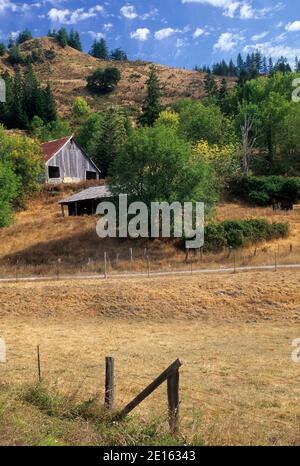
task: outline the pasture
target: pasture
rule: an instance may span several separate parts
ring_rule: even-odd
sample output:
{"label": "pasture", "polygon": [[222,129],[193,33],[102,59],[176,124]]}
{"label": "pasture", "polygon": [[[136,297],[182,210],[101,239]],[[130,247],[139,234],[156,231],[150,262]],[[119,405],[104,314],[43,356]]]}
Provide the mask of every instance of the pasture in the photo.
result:
{"label": "pasture", "polygon": [[[229,445],[236,444],[246,445],[255,444],[272,445],[299,444],[300,432],[299,384],[300,366],[291,360],[293,339],[300,338],[300,310],[299,271],[275,272],[163,278],[33,283],[0,284],[0,336],[6,339],[8,347],[8,363],[0,367],[2,384],[14,392],[26,384],[33,384],[37,381],[36,344],[41,346],[41,360],[44,383],[65,395],[81,402],[97,395],[101,406],[104,394],[104,357],[110,355],[116,358],[116,406],[120,409],[178,356],[184,361],[180,383],[181,409],[181,429],[178,441],[185,443]],[[29,441],[36,444],[46,444],[49,416],[42,421],[35,411],[31,427],[20,424],[13,427],[0,419],[0,433],[9,443]],[[142,404],[132,416],[150,424],[156,418],[158,434],[164,436],[168,432],[166,390],[165,384]],[[60,444],[92,444],[101,442],[101,435],[96,435],[90,422],[83,431],[75,421],[70,428],[62,428],[50,435]]]}

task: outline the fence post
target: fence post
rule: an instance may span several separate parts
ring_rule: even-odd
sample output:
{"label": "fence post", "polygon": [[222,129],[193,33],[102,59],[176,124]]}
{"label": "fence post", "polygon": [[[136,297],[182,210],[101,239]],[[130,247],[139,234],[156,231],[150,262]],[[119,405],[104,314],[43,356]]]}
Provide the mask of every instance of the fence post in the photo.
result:
{"label": "fence post", "polygon": [[104,255],[104,274],[106,280],[107,277],[107,253],[105,250]]}
{"label": "fence post", "polygon": [[105,360],[105,405],[108,409],[112,410],[114,406],[114,358],[110,357],[106,357]]}
{"label": "fence post", "polygon": [[133,262],[133,248],[129,248],[129,252],[130,262]]}
{"label": "fence post", "polygon": [[169,408],[169,420],[170,432],[172,435],[178,433],[179,421],[179,370],[177,370],[168,378],[167,383],[168,404]]}
{"label": "fence post", "polygon": [[37,349],[37,359],[38,373],[38,377],[40,383],[42,381],[41,372],[41,368],[40,351],[40,347],[38,344]]}
{"label": "fence post", "polygon": [[147,262],[148,272],[148,278],[150,278],[150,259],[148,254],[147,258]]}

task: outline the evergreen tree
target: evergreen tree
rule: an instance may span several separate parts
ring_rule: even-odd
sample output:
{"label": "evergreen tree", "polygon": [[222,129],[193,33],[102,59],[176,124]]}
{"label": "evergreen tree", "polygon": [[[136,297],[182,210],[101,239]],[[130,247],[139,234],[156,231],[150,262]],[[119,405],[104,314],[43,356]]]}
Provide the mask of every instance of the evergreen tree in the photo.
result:
{"label": "evergreen tree", "polygon": [[43,119],[45,123],[52,122],[50,121],[55,121],[57,118],[57,111],[56,102],[54,97],[49,82],[46,87],[43,91],[43,104],[42,108],[43,112]]}
{"label": "evergreen tree", "polygon": [[161,86],[155,67],[151,65],[150,69],[147,82],[147,95],[142,107],[142,112],[139,118],[139,123],[144,126],[153,126],[158,118],[161,111],[162,111],[161,98],[162,97]]}
{"label": "evergreen tree", "polygon": [[68,39],[68,45],[73,48],[77,50],[82,51],[82,48],[80,36],[78,32],[71,29]]}
{"label": "evergreen tree", "polygon": [[223,78],[221,84],[221,86],[218,93],[218,103],[223,113],[226,113],[226,104],[228,96],[228,91],[227,82],[225,78]]}
{"label": "evergreen tree", "polygon": [[65,28],[61,28],[58,32],[56,36],[56,38],[58,42],[63,48],[67,46],[68,44],[68,34]]}
{"label": "evergreen tree", "polygon": [[107,177],[108,173],[121,145],[125,142],[127,136],[126,127],[126,118],[122,110],[116,106],[112,106],[106,110],[101,126],[95,146],[96,146],[94,160],[101,171],[101,175],[103,178]]}
{"label": "evergreen tree", "polygon": [[16,41],[16,45],[19,45],[27,41],[32,39],[32,34],[30,30],[26,29],[24,31],[20,32],[18,36]]}
{"label": "evergreen tree", "polygon": [[13,86],[13,94],[14,96],[12,106],[12,111],[13,119],[12,124],[14,128],[26,129],[28,123],[28,119],[24,107],[24,102],[23,83],[21,75],[19,70],[17,68],[15,75]]}
{"label": "evergreen tree", "polygon": [[40,86],[36,77],[34,73],[31,65],[28,65],[25,72],[24,77],[24,83],[23,87],[24,97],[24,109],[27,115],[28,120],[32,120],[36,116],[42,116],[43,98],[42,92]]}
{"label": "evergreen tree", "polygon": [[6,47],[4,43],[0,42],[0,58],[2,55],[3,57],[6,52]]}
{"label": "evergreen tree", "polygon": [[108,48],[106,42],[102,37],[99,42],[95,38],[95,40],[92,45],[92,47],[90,53],[92,56],[99,59],[108,60],[109,56],[109,53]]}
{"label": "evergreen tree", "polygon": [[127,61],[128,59],[127,55],[122,49],[118,48],[111,52],[110,57],[112,60],[121,61]]}
{"label": "evergreen tree", "polygon": [[8,43],[8,47],[9,49],[15,46],[15,44],[14,37],[12,33],[10,33]]}
{"label": "evergreen tree", "polygon": [[209,98],[213,99],[218,98],[218,88],[214,76],[212,75],[207,74],[204,80],[204,86],[207,94]]}

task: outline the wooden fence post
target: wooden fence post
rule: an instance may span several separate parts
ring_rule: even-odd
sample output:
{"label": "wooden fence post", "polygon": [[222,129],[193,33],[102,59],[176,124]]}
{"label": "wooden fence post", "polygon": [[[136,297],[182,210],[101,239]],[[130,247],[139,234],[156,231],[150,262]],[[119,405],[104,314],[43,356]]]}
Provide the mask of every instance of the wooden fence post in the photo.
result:
{"label": "wooden fence post", "polygon": [[105,405],[108,409],[112,410],[114,406],[114,358],[110,357],[106,357],[105,360],[105,368],[106,366],[105,375]]}
{"label": "wooden fence post", "polygon": [[[178,359],[172,364],[164,371],[138,395],[117,415],[117,419],[122,419],[124,418],[143,401],[157,389],[160,385],[171,377],[176,372],[177,372],[182,365],[182,362]],[[176,387],[176,383],[173,382],[172,385]],[[172,387],[172,401],[173,399],[173,389]],[[176,402],[176,397],[174,397],[174,401]],[[172,405],[173,407],[173,400]]]}
{"label": "wooden fence post", "polygon": [[37,349],[37,359],[38,373],[38,377],[40,384],[42,380],[41,373],[41,368],[40,351],[40,347],[38,344]]}
{"label": "wooden fence post", "polygon": [[148,255],[147,258],[147,262],[148,274],[148,278],[150,278],[150,259]]}
{"label": "wooden fence post", "polygon": [[179,421],[179,370],[177,370],[168,378],[167,383],[168,404],[169,408],[169,420],[170,432],[172,435],[178,433]]}
{"label": "wooden fence post", "polygon": [[104,274],[106,280],[107,277],[107,253],[105,250],[104,255]]}

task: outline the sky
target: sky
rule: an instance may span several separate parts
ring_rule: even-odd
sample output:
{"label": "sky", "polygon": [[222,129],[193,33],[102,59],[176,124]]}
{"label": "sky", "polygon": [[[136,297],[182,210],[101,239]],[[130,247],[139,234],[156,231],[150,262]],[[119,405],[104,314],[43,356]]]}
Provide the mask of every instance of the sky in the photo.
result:
{"label": "sky", "polygon": [[120,47],[126,51],[130,59],[142,59],[177,67],[192,68],[196,65],[209,65],[222,59],[235,59],[238,53],[246,54],[259,49],[265,54],[274,58],[285,55],[292,64],[296,55],[300,56],[300,2],[296,0],[273,1],[269,0],[135,0],[131,1],[113,0],[102,1],[92,0],[36,0],[24,2],[16,2],[12,0],[0,0],[0,40],[7,40],[9,33],[15,34],[28,27],[36,37],[45,36],[50,28],[72,27],[80,32],[84,49],[88,51],[94,38],[104,37],[111,49]]}

